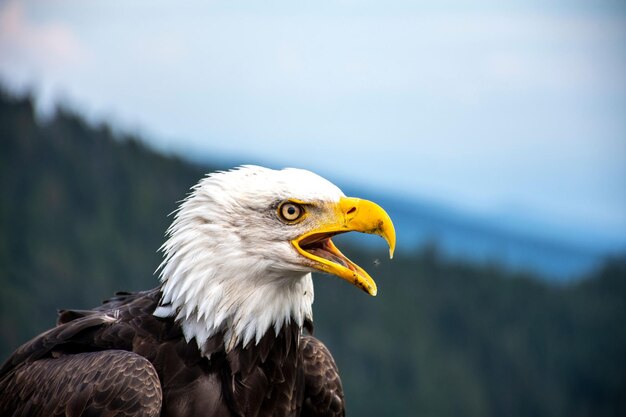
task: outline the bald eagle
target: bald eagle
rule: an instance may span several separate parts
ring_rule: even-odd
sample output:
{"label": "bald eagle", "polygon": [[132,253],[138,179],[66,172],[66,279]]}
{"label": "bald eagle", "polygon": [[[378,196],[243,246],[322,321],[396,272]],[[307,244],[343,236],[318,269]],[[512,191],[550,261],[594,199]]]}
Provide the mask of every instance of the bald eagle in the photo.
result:
{"label": "bald eagle", "polygon": [[388,243],[391,257],[395,246],[395,229],[385,210],[370,201],[346,197],[335,185],[309,171],[297,169],[273,170],[255,166],[245,166],[208,175],[195,186],[176,212],[162,249],[165,258],[160,266],[160,285],[152,290],[135,293],[119,293],[92,310],[60,310],[57,325],[18,348],[0,369],[0,415],[5,416],[306,416],[344,416],[343,391],[335,362],[323,343],[312,336],[313,270],[341,277],[373,296],[377,286],[367,272],[344,256],[330,240],[336,234],[352,231],[381,235]]}

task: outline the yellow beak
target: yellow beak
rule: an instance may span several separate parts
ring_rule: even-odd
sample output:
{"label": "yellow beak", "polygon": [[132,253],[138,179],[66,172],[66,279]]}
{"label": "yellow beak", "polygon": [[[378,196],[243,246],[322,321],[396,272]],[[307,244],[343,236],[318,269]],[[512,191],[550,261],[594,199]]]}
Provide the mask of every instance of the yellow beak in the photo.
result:
{"label": "yellow beak", "polygon": [[344,256],[336,247],[330,239],[333,235],[353,231],[378,235],[384,238],[389,246],[390,259],[392,258],[395,247],[396,239],[394,226],[388,214],[378,205],[369,201],[356,198],[342,197],[339,202],[326,207],[325,213],[320,219],[312,230],[294,239],[292,243],[301,255],[309,261],[310,266],[323,272],[335,275],[352,283],[374,297],[377,293],[377,285],[367,272]]}

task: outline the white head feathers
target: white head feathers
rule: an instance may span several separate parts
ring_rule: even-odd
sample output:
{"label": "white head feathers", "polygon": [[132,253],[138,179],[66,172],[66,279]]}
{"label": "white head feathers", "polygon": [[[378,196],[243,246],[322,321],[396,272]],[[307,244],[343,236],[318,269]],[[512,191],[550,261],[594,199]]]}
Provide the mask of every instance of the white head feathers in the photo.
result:
{"label": "white head feathers", "polygon": [[284,324],[294,321],[301,327],[305,319],[312,319],[313,286],[309,268],[303,265],[290,241],[303,231],[281,222],[275,214],[279,203],[287,199],[336,202],[344,195],[336,186],[313,173],[298,169],[273,170],[256,166],[245,166],[238,169],[210,174],[193,187],[192,192],[176,212],[175,218],[167,233],[169,237],[161,249],[165,255],[160,274],[163,285],[163,299],[154,314],[161,317],[174,316],[181,324],[187,341],[195,338],[201,350],[207,340],[218,332],[225,332],[224,342],[228,351],[241,342],[244,346],[253,341],[258,342],[271,326],[278,332]]}

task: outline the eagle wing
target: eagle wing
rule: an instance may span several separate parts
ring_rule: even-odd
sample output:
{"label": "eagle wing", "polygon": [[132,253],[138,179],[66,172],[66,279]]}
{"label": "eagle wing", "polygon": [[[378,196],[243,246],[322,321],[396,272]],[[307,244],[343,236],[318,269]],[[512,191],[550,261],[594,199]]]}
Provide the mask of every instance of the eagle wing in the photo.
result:
{"label": "eagle wing", "polygon": [[335,361],[325,345],[313,336],[303,335],[300,342],[305,376],[305,388],[301,414],[302,417],[345,417],[345,409],[343,389]]}
{"label": "eagle wing", "polygon": [[0,380],[0,390],[4,393],[0,397],[0,414],[5,415],[42,417],[65,416],[138,416],[147,417],[158,416],[161,409],[162,393],[157,373],[151,363],[144,358],[134,353],[120,350],[89,352],[65,355],[55,358],[40,359],[14,368]]}
{"label": "eagle wing", "polygon": [[[0,369],[0,415],[19,416],[122,416],[126,415],[151,416],[160,415],[162,395],[160,382],[155,368],[146,358],[126,350],[107,349],[94,343],[94,337],[118,339],[117,333],[127,331],[129,326],[119,325],[115,311],[61,311],[59,318],[59,325],[45,332],[18,348]],[[112,342],[103,340],[101,344]]]}

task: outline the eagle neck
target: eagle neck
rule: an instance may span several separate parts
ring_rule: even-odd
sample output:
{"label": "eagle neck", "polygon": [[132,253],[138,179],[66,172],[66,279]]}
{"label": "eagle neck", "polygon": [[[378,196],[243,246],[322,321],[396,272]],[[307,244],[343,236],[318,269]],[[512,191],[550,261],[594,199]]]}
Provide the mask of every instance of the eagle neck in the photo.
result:
{"label": "eagle neck", "polygon": [[246,348],[251,345],[257,345],[268,332],[279,335],[284,327],[294,325],[301,329],[306,321],[312,321],[313,285],[310,273],[291,276],[274,276],[270,273],[260,279],[244,275],[227,279],[220,279],[211,274],[202,278],[190,276],[181,277],[172,276],[165,280],[162,286],[163,297],[153,315],[163,317],[173,317],[180,325],[187,341],[195,340],[202,354],[208,357],[217,350],[224,349],[227,353],[236,347]]}

